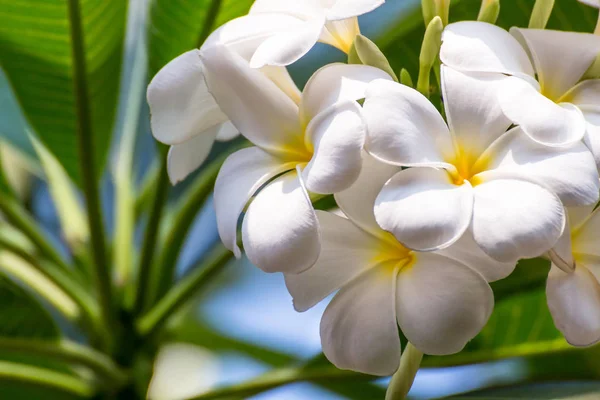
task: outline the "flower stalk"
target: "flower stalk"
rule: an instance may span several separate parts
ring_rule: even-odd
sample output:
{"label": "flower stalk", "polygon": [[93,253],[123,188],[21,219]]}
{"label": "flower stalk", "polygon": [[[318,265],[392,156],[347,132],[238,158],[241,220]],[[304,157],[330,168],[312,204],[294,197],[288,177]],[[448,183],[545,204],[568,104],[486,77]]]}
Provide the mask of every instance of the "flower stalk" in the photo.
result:
{"label": "flower stalk", "polygon": [[420,366],[424,354],[417,349],[409,341],[402,355],[399,368],[392,378],[389,385],[386,395],[385,400],[402,400],[406,399]]}

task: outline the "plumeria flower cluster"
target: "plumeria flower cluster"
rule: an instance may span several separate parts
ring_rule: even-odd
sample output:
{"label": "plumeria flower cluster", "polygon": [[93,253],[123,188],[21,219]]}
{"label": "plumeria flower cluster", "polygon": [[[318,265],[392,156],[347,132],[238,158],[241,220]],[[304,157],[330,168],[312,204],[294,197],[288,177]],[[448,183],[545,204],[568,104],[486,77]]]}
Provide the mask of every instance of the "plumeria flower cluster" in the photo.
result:
{"label": "plumeria flower cluster", "polygon": [[[296,310],[305,311],[335,292],[321,320],[322,351],[337,367],[377,375],[391,375],[399,368],[401,351],[398,327],[414,347],[425,354],[442,355],[459,352],[485,325],[494,307],[493,293],[488,283],[509,276],[519,259],[546,256],[553,262],[547,285],[548,304],[557,326],[573,345],[589,345],[600,340],[600,213],[594,210],[600,193],[600,79],[589,78],[587,72],[600,54],[600,35],[514,27],[509,32],[486,22],[464,21],[447,25],[439,38],[439,78],[444,110],[438,110],[425,94],[396,81],[388,69],[369,65],[334,63],[317,70],[301,91],[292,80],[285,67],[303,57],[319,40],[350,54],[359,31],[357,17],[378,7],[383,0],[257,0],[247,15],[223,25],[198,49],[179,56],[159,72],[148,88],[154,136],[171,147],[168,164],[172,182],[178,182],[202,164],[215,140],[231,139],[240,133],[253,145],[229,155],[216,180],[214,197],[219,234],[225,246],[240,257],[243,249],[253,264],[267,272],[282,272]],[[314,210],[313,199],[332,194],[340,210],[336,212]]]}

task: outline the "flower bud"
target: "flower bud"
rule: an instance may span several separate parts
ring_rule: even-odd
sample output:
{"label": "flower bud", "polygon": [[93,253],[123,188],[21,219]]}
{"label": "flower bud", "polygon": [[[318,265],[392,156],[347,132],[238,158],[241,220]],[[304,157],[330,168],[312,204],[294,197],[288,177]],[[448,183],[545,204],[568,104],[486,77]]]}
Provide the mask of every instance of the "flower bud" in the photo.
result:
{"label": "flower bud", "polygon": [[530,19],[528,28],[533,29],[544,29],[546,26],[554,6],[555,0],[536,0]]}
{"label": "flower bud", "polygon": [[348,64],[361,64],[379,68],[387,73],[398,83],[398,78],[391,67],[389,62],[386,57],[376,44],[366,37],[361,34],[357,35],[348,55]]}
{"label": "flower bud", "polygon": [[429,94],[429,78],[431,70],[438,58],[441,45],[441,39],[443,28],[442,19],[437,15],[428,25],[425,33],[419,59],[420,63],[419,77],[417,87],[420,92],[426,96]]}
{"label": "flower bud", "polygon": [[500,9],[500,5],[499,0],[482,0],[481,7],[478,16],[478,21],[492,23],[490,24],[495,24],[497,20],[499,13]]}
{"label": "flower bud", "polygon": [[400,83],[404,85],[409,87],[414,88],[414,84],[412,78],[410,74],[407,70],[403,68],[400,73]]}

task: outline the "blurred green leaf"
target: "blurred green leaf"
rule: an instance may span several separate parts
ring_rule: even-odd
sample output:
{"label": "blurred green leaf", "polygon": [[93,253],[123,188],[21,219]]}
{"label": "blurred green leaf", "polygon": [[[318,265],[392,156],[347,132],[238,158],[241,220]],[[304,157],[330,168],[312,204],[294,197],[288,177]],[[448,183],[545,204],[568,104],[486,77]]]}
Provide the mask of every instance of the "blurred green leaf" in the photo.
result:
{"label": "blurred green leaf", "polygon": [[0,337],[19,338],[28,338],[45,339],[58,338],[60,334],[59,330],[52,317],[49,313],[40,303],[40,302],[12,281],[3,276],[0,276],[0,304],[3,304],[0,308]]}
{"label": "blurred green leaf", "polygon": [[94,140],[95,159],[99,172],[104,163],[108,149],[114,120],[121,64],[127,2],[123,0],[69,0],[81,2],[83,38],[86,67],[87,98],[90,104],[77,104],[74,86],[73,30],[69,20],[69,1],[59,0],[27,0],[16,2],[12,0],[0,0],[2,20],[0,27],[0,55],[1,65],[4,70],[28,121],[36,132],[38,136],[57,157],[74,180],[79,183],[77,130],[83,114],[82,109],[87,108]]}
{"label": "blurred green leaf", "polygon": [[149,68],[151,77],[170,61],[184,52],[200,47],[206,37],[219,26],[232,19],[246,14],[254,0],[155,0],[152,4],[150,13],[149,34]]}

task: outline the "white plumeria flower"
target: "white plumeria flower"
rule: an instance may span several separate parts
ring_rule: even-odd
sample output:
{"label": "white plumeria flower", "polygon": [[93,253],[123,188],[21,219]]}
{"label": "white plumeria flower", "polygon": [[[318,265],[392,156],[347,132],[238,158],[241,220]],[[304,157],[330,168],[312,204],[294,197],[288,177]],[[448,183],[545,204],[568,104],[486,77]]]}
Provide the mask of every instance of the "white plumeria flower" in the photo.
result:
{"label": "white plumeria flower", "polygon": [[250,15],[271,14],[297,18],[296,23],[290,23],[287,30],[275,34],[259,46],[251,61],[252,67],[262,67],[268,65],[285,66],[293,63],[304,55],[319,41],[333,46],[348,54],[356,36],[360,33],[357,17],[373,10],[383,4],[385,0],[256,0],[250,11]]}
{"label": "white plumeria flower", "polygon": [[600,52],[600,36],[589,33],[566,32],[546,30],[511,28],[510,33],[494,25],[482,22],[464,21],[448,25],[444,31],[440,57],[443,64],[463,71],[497,73],[511,76],[504,81],[499,93],[500,105],[507,117],[533,139],[546,145],[560,146],[580,141],[586,132],[586,119],[597,126],[600,109],[600,79],[579,81]]}
{"label": "white plumeria flower", "polygon": [[599,195],[598,173],[592,155],[583,143],[579,142],[566,149],[544,146],[532,140],[518,126],[506,132],[510,124],[497,105],[497,89],[506,82],[503,77],[492,74],[468,74],[442,66],[442,89],[448,125],[430,102],[417,91],[394,82],[375,81],[368,88],[363,110],[368,126],[367,151],[384,162],[412,168],[399,172],[387,182],[377,199],[375,213],[379,225],[409,248],[422,251],[442,249],[454,243],[469,229],[482,250],[497,260],[508,261],[539,256],[551,248],[563,232],[565,217],[561,201],[568,205],[586,205],[596,203]]}
{"label": "white plumeria flower", "polygon": [[600,248],[598,244],[600,240],[600,209],[593,211],[594,206],[589,207],[573,208],[568,209],[570,229],[567,230],[554,250],[553,262],[547,282],[547,301],[556,326],[562,332],[569,343],[578,346],[588,346],[600,341]]}
{"label": "white plumeria flower", "polygon": [[314,264],[320,251],[319,226],[307,191],[320,194],[330,194],[347,188],[358,176],[362,162],[361,156],[366,130],[361,108],[356,100],[363,98],[367,84],[374,79],[392,79],[386,73],[376,68],[360,65],[332,64],[317,71],[307,84],[298,104],[283,91],[257,70],[250,68],[242,58],[224,48],[214,48],[202,53],[208,87],[222,109],[244,136],[256,146],[232,154],[225,162],[216,181],[214,197],[219,234],[225,246],[240,256],[237,240],[238,219],[251,197],[256,196],[248,207],[242,222],[242,240],[247,256],[255,265],[268,272],[299,272]]}
{"label": "white plumeria flower", "polygon": [[285,274],[286,285],[293,298],[295,310],[302,312],[309,309],[333,292],[340,289],[326,309],[321,322],[321,337],[323,350],[328,359],[338,367],[375,375],[392,375],[398,367],[401,353],[398,326],[413,345],[426,354],[442,355],[459,352],[485,325],[493,308],[493,294],[486,280],[493,280],[505,277],[514,269],[514,263],[498,263],[483,253],[467,234],[458,243],[442,252],[418,253],[405,247],[377,225],[373,212],[375,199],[384,183],[399,171],[399,167],[384,164],[368,156],[364,160],[360,177],[350,188],[335,195],[336,201],[347,218],[317,210],[322,235],[322,251],[316,264],[302,274]]}
{"label": "white plumeria flower", "polygon": [[577,0],[580,2],[587,5],[592,6],[590,7],[600,8],[600,0]]}
{"label": "white plumeria flower", "polygon": [[[221,110],[208,90],[205,82],[203,65],[200,56],[200,51],[218,45],[224,45],[241,56],[248,62],[260,44],[273,34],[288,29],[290,23],[294,23],[297,18],[284,16],[266,15],[246,16],[230,21],[212,33],[199,50],[195,49],[185,53],[173,60],[160,70],[148,86],[147,97],[151,113],[151,121],[153,136],[160,142],[171,145],[168,157],[168,171],[171,182],[174,184],[182,180],[201,165],[208,156],[215,140],[228,141],[239,135],[237,130]],[[260,70],[275,83],[286,90],[292,90],[289,95],[299,101],[300,93],[293,83],[285,67],[265,67]]]}

